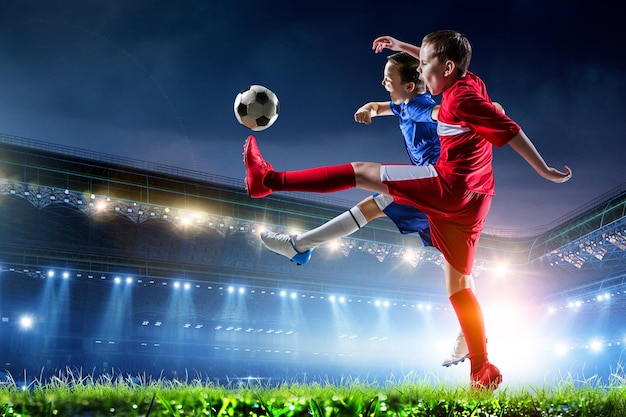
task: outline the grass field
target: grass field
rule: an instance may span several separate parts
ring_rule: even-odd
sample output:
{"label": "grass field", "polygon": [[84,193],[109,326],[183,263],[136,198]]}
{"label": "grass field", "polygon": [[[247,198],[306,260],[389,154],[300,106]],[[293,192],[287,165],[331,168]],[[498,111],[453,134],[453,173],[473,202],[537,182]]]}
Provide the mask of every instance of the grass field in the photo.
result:
{"label": "grass field", "polygon": [[31,416],[35,417],[62,416],[264,416],[272,417],[337,416],[353,417],[364,416],[465,416],[469,417],[488,416],[560,417],[577,416],[626,417],[626,379],[616,374],[605,385],[593,378],[582,382],[566,377],[557,385],[550,387],[528,387],[512,390],[506,388],[491,392],[471,391],[467,387],[438,384],[408,377],[375,384],[348,379],[335,382],[309,383],[234,381],[219,385],[198,378],[183,382],[162,379],[145,381],[127,376],[97,377],[68,371],[44,383],[33,381],[27,388],[10,380],[0,388],[0,416]]}

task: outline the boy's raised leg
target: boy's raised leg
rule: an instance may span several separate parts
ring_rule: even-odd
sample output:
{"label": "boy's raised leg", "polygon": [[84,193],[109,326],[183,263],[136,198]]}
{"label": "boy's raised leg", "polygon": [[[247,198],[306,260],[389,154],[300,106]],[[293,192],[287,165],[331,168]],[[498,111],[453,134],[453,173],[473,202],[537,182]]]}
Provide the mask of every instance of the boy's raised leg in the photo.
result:
{"label": "boy's raised leg", "polygon": [[289,235],[265,231],[260,234],[261,240],[267,248],[276,253],[280,254],[301,265],[307,263],[310,259],[312,250],[320,245],[338,238],[350,235],[365,225],[368,221],[357,205],[324,224],[310,231],[297,235]]}
{"label": "boy's raised leg", "polygon": [[356,187],[355,169],[351,163],[329,166],[318,167],[293,171],[275,171],[271,165],[265,161],[260,152],[254,136],[249,136],[244,145],[243,159],[246,167],[246,177],[245,181],[246,191],[252,198],[261,198],[274,192],[285,191],[329,193]]}

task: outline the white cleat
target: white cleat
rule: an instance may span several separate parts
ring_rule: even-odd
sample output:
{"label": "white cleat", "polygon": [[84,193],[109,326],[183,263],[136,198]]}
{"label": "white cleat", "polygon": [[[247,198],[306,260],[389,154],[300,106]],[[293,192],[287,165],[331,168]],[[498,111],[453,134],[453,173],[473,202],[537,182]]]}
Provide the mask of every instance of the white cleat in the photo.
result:
{"label": "white cleat", "polygon": [[304,252],[298,252],[295,248],[293,241],[292,236],[285,234],[280,234],[268,231],[264,231],[259,234],[264,245],[271,251],[289,258],[290,260],[298,265],[302,265],[308,263],[311,257],[312,249],[310,249]]}
{"label": "white cleat", "polygon": [[455,345],[452,352],[449,357],[442,362],[442,366],[447,367],[461,363],[469,357],[469,349],[466,342],[463,332],[460,332],[456,340]]}

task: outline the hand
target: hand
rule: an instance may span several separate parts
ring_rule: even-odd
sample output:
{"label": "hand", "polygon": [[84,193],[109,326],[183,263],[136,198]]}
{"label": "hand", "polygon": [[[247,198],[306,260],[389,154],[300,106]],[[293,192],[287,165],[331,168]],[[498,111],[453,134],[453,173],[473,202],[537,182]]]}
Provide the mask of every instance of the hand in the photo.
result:
{"label": "hand", "polygon": [[375,53],[380,53],[385,49],[389,49],[393,51],[401,51],[400,46],[402,42],[390,36],[383,36],[376,38],[373,42],[372,50],[373,49]]}
{"label": "hand", "polygon": [[361,108],[357,110],[358,111],[354,114],[354,118],[356,122],[361,123],[368,125],[371,124],[371,113],[369,109]]}
{"label": "hand", "polygon": [[565,169],[566,172],[562,172],[554,168],[548,168],[548,170],[543,176],[547,179],[553,182],[558,183],[562,183],[568,181],[572,175],[572,171],[566,164]]}

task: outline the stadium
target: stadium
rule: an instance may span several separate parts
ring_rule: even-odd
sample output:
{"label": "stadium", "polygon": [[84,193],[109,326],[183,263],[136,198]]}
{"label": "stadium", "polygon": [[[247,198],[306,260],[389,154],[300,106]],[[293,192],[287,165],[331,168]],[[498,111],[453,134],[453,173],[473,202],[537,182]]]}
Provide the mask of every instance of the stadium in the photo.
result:
{"label": "stadium", "polygon": [[[468,363],[445,369],[439,364],[451,349],[459,328],[445,293],[439,251],[423,247],[417,237],[399,234],[391,221],[378,219],[348,238],[317,248],[310,263],[301,267],[264,249],[257,234],[265,228],[286,232],[311,229],[345,210],[351,203],[318,195],[276,194],[261,200],[249,199],[241,180],[0,134],[0,222],[4,227],[0,248],[0,367],[10,374],[47,379],[65,369],[84,369],[96,374],[146,375],[153,378],[183,379],[192,374],[217,382],[241,379],[308,381],[350,378],[381,382],[392,376],[411,375],[452,383],[468,380]],[[626,332],[622,317],[626,306],[626,183],[603,195],[591,196],[588,204],[544,227],[532,230],[486,230],[482,235],[474,269],[478,295],[484,308],[490,357],[503,371],[506,385],[543,384],[571,374],[577,381],[596,377],[600,382],[621,371]]]}

